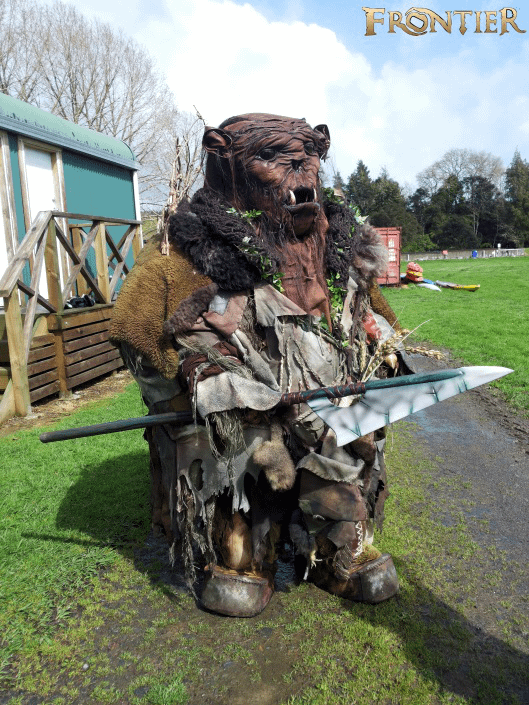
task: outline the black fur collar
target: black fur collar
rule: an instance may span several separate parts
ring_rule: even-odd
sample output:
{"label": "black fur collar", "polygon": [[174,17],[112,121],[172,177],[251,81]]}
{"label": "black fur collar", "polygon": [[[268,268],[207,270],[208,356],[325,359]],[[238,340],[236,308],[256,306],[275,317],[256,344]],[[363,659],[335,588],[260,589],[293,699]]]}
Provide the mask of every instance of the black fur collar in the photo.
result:
{"label": "black fur collar", "polygon": [[[258,282],[279,271],[279,264],[259,243],[254,229],[246,219],[238,214],[228,212],[231,206],[223,204],[216,194],[207,188],[201,188],[189,203],[182,204],[169,221],[169,239],[185,254],[189,257],[199,272],[209,277],[221,290],[238,291],[251,289]],[[367,285],[373,277],[383,273],[385,248],[381,245],[376,231],[369,225],[358,225],[351,209],[335,203],[324,202],[325,213],[329,222],[329,228],[326,239],[326,267],[328,275],[339,275],[338,281],[345,287],[351,265],[356,271],[358,283]]]}

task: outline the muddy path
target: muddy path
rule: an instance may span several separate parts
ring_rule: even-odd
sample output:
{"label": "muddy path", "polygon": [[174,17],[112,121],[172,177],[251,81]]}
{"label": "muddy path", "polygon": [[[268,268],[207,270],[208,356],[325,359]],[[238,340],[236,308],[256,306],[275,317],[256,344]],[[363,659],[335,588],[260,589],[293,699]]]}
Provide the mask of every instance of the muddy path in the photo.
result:
{"label": "muddy path", "polygon": [[[462,499],[472,500],[473,508],[465,510],[468,515],[487,521],[488,529],[486,533],[474,530],[476,538],[481,543],[493,542],[499,549],[509,550],[517,560],[529,561],[529,535],[527,528],[529,513],[529,419],[516,414],[501,398],[497,391],[489,387],[480,387],[408,417],[417,425],[412,432],[431,456],[439,459],[440,471],[460,480]],[[416,362],[420,372],[441,367],[439,362],[426,358],[417,358]],[[526,594],[529,594],[529,583],[526,583]],[[438,508],[442,517],[442,507]]]}

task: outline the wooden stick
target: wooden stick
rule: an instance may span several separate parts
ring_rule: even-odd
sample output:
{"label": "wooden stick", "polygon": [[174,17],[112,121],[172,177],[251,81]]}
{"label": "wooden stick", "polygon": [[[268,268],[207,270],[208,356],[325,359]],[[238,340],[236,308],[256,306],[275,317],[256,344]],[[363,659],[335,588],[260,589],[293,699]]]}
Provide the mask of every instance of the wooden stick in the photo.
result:
{"label": "wooden stick", "polygon": [[[318,397],[337,398],[344,396],[364,393],[370,389],[376,389],[409,385],[437,381],[462,375],[461,371],[456,369],[431,373],[417,374],[394,378],[342,385],[301,392],[285,393],[279,398],[278,405],[290,405]],[[42,442],[47,442],[99,435],[108,433],[125,431],[145,427],[150,427],[166,423],[190,424],[194,422],[192,414],[188,412],[170,412],[159,414],[122,420],[73,429],[44,433],[39,437]]]}
{"label": "wooden stick", "polygon": [[303,403],[313,399],[320,398],[336,399],[352,395],[363,395],[367,391],[374,389],[378,389],[412,385],[452,378],[461,375],[461,371],[457,370],[443,370],[438,372],[408,375],[385,379],[380,379],[363,382],[355,382],[348,384],[290,393],[284,393],[279,402],[280,405],[289,405]]}
{"label": "wooden stick", "polygon": [[82,427],[57,431],[46,432],[40,435],[40,440],[44,443],[86,437],[155,426],[165,423],[169,423],[190,424],[194,422],[191,412],[169,412],[166,413],[128,419]]}

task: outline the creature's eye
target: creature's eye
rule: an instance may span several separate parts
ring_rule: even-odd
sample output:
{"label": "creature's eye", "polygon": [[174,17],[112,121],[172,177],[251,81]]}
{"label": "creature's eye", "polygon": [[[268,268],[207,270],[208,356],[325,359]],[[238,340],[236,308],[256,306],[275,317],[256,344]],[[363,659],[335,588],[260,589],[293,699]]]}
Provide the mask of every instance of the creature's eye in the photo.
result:
{"label": "creature's eye", "polygon": [[314,143],[312,142],[306,142],[304,146],[306,154],[310,156],[316,154],[316,148]]}
{"label": "creature's eye", "polygon": [[277,153],[277,149],[270,147],[267,148],[265,147],[258,152],[256,156],[260,159],[265,161],[269,161],[275,158]]}

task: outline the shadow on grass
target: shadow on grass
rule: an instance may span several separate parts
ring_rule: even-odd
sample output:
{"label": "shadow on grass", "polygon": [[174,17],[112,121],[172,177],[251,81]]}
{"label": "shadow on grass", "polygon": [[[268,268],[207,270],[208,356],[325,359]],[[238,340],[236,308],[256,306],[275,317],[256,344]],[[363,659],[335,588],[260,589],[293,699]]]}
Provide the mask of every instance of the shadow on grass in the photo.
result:
{"label": "shadow on grass", "polygon": [[63,530],[72,530],[91,536],[91,545],[109,546],[117,548],[132,547],[142,543],[150,526],[150,499],[148,453],[141,451],[132,453],[106,460],[99,465],[88,465],[82,470],[78,479],[69,489],[61,502],[56,519],[57,528]]}
{"label": "shadow on grass", "polygon": [[56,519],[57,529],[72,530],[91,536],[88,540],[48,537],[50,539],[90,546],[111,547],[133,561],[136,569],[149,577],[151,583],[169,599],[175,599],[175,591],[181,592],[187,589],[181,561],[177,557],[174,567],[170,565],[168,544],[164,536],[154,537],[150,529],[150,484],[148,451],[145,443],[145,450],[117,457],[97,465],[85,466],[76,483],[69,489],[60,506]]}
{"label": "shadow on grass", "polygon": [[[408,574],[407,578],[409,587],[390,601],[375,606],[354,604],[342,600],[342,607],[375,628],[389,629],[399,636],[407,660],[422,674],[423,678],[436,681],[443,692],[450,692],[465,698],[474,705],[523,705],[529,703],[529,656],[506,642],[482,629],[444,601],[436,594]],[[405,562],[395,559],[397,571],[403,577],[407,572]]]}
{"label": "shadow on grass", "polygon": [[[408,663],[427,681],[436,682],[442,691],[456,694],[474,705],[529,703],[529,657],[506,642],[481,630],[415,579],[408,577],[408,587],[397,598],[376,606],[354,604],[343,600],[341,608],[372,627],[390,630],[399,636]],[[48,536],[49,540],[57,540],[85,545],[111,546],[134,560],[135,568],[149,576],[153,585],[169,599],[174,599],[175,592],[186,589],[181,562],[172,568],[169,563],[167,545],[163,538],[156,538],[149,533],[150,515],[148,456],[146,452],[135,452],[85,468],[77,481],[67,492],[57,513],[56,526],[62,530],[72,530],[87,535],[89,539]],[[336,615],[336,605],[329,603],[326,593],[321,593],[321,637],[329,636],[326,615]],[[280,582],[279,589],[284,589],[293,578],[293,559],[286,556],[279,568]],[[380,679],[385,677],[385,664],[377,662],[375,649],[373,667],[380,669]],[[394,560],[401,575],[407,575],[406,563]],[[234,621],[226,619],[227,639]],[[223,620],[218,620],[216,629],[223,631]],[[310,688],[311,678],[307,672],[305,682]],[[285,684],[285,701],[288,697],[289,686]],[[266,612],[255,620],[266,620]],[[336,651],[341,649],[337,638]]]}

